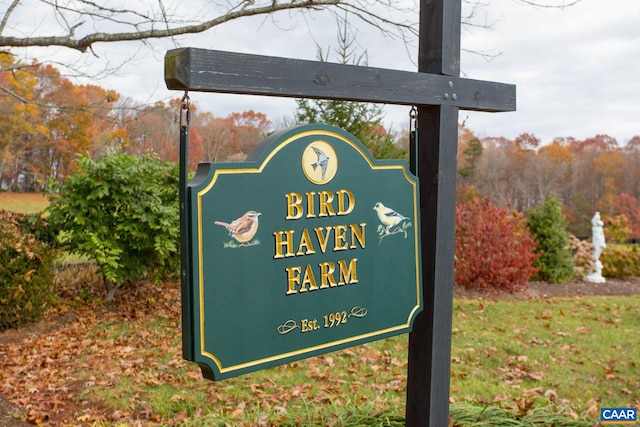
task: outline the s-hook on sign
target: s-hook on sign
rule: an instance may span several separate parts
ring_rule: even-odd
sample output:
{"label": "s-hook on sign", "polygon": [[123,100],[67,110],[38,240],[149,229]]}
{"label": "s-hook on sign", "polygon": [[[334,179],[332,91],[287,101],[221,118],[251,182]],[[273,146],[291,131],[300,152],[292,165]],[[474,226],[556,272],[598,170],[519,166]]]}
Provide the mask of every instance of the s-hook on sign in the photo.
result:
{"label": "s-hook on sign", "polygon": [[322,125],[307,125],[289,129],[273,135],[259,145],[244,163],[202,163],[188,187],[190,251],[190,280],[183,300],[190,315],[183,324],[183,337],[187,358],[199,364],[206,378],[217,380],[411,331],[414,317],[422,310],[418,181],[408,170],[406,161],[375,161],[364,145],[352,135],[338,128]]}

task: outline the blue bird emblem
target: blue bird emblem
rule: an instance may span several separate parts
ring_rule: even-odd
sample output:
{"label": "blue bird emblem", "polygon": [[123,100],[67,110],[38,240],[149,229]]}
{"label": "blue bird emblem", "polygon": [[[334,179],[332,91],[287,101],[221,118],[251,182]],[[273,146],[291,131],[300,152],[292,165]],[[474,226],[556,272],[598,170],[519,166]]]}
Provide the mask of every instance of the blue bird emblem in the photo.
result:
{"label": "blue bird emblem", "polygon": [[321,179],[324,180],[328,165],[329,157],[321,150],[313,146],[311,147],[317,155],[317,161],[311,165],[314,171],[319,165],[321,169]]}

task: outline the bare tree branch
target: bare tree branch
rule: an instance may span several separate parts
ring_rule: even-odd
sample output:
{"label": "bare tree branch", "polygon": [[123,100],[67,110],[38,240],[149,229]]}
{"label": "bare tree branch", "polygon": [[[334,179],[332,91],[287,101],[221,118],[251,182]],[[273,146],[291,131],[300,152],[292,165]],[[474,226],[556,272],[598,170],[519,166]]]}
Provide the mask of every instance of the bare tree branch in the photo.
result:
{"label": "bare tree branch", "polygon": [[[354,16],[388,36],[402,40],[409,57],[414,57],[409,51],[417,36],[417,11],[413,2],[405,0],[200,0],[200,9],[194,9],[192,1],[189,10],[176,0],[137,0],[133,2],[123,2],[111,0],[4,0],[8,4],[0,21],[0,53],[11,54],[12,48],[59,47],[94,53],[94,44],[130,41],[139,41],[149,46],[151,40],[205,32],[217,26],[242,18],[260,15],[266,17],[285,11],[302,13],[303,19],[307,12],[326,11],[337,16]],[[465,5],[463,24],[465,28],[490,28],[496,23],[489,20],[484,10],[493,0],[463,0]],[[512,0],[521,4],[542,7],[565,8],[582,0]],[[87,78],[89,73],[82,65],[63,63],[60,68]],[[471,53],[490,59],[500,53],[473,51]],[[10,87],[2,87],[1,91],[20,100],[19,95],[12,94]],[[104,74],[112,74],[118,67],[105,68]],[[98,79],[98,75],[91,75],[92,80]],[[2,66],[0,72],[9,70]],[[189,12],[191,16],[180,15]]]}
{"label": "bare tree branch", "polygon": [[[268,15],[284,11],[313,11],[328,10],[334,13],[346,12],[379,29],[385,34],[405,40],[417,36],[416,22],[401,21],[394,12],[402,12],[406,18],[408,9],[402,7],[403,0],[250,0],[228,1],[225,5],[212,2],[203,3],[208,8],[216,8],[214,13],[206,9],[190,18],[180,18],[175,11],[167,12],[164,0],[136,1],[131,7],[113,6],[109,1],[97,2],[86,0],[69,0],[62,2],[55,0],[13,0],[6,10],[0,22],[0,47],[11,48],[45,47],[54,46],[70,48],[82,52],[90,51],[94,44],[127,41],[146,41],[204,32],[222,24],[242,18],[259,15]],[[40,28],[26,28],[17,13],[19,7],[24,14],[27,9],[36,11],[44,9],[52,11],[58,23],[58,34],[44,35]],[[492,23],[486,21],[480,22],[474,19],[477,10],[487,6],[491,0],[464,0],[469,12],[464,17],[465,26],[491,27]],[[548,8],[566,8],[582,0],[513,0],[526,5]],[[417,17],[416,10],[410,10]]]}
{"label": "bare tree branch", "polygon": [[[65,23],[59,26],[64,30],[62,35],[6,35],[11,14],[20,2],[15,0],[4,16],[0,36],[0,46],[9,47],[33,47],[56,46],[65,47],[85,52],[96,43],[158,39],[203,32],[220,25],[240,18],[258,15],[266,15],[281,11],[294,10],[316,11],[332,8],[343,10],[355,15],[364,21],[383,30],[390,35],[393,28],[395,33],[405,31],[416,32],[413,25],[392,20],[382,13],[382,7],[378,7],[379,13],[375,13],[376,6],[383,6],[386,10],[396,8],[395,3],[378,0],[367,1],[333,0],[294,0],[290,1],[268,0],[259,2],[255,0],[244,0],[215,17],[201,22],[182,24],[167,14],[163,3],[159,0],[157,17],[152,14],[144,14],[131,9],[118,9],[101,6],[85,0],[78,0],[64,4],[47,0],[42,1],[46,6],[54,8],[60,20]],[[134,30],[109,32],[97,31],[76,37],[81,27],[87,27],[92,23],[98,28],[95,24],[101,21],[107,21],[120,27],[127,26]]]}
{"label": "bare tree branch", "polygon": [[554,8],[561,9],[572,6],[582,1],[583,0],[551,0],[547,1],[529,0],[516,0],[516,2],[532,6],[543,8]]}
{"label": "bare tree branch", "polygon": [[12,13],[18,5],[20,2],[20,0],[14,0],[10,6],[8,7],[2,20],[0,24],[0,33],[1,35],[4,31],[8,21]]}

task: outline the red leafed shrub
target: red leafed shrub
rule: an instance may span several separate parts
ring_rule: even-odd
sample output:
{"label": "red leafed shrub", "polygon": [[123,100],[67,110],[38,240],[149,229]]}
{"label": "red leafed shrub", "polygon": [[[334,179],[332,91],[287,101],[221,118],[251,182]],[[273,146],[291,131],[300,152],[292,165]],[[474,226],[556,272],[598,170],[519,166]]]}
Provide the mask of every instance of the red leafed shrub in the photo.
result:
{"label": "red leafed shrub", "polygon": [[454,279],[456,284],[471,288],[487,290],[505,290],[511,292],[525,290],[528,280],[539,270],[532,265],[539,256],[536,252],[536,242],[529,232],[522,215],[493,205],[487,200],[475,200],[459,205],[456,210],[455,266]]}

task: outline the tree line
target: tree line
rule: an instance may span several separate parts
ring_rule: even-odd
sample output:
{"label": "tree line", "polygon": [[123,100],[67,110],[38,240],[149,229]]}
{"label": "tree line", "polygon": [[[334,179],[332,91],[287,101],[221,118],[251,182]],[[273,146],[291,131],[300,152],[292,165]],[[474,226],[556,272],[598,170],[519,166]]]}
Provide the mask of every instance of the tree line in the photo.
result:
{"label": "tree line", "polygon": [[542,145],[540,140],[533,135],[524,133],[512,140],[501,137],[478,138],[470,129],[461,128],[459,134],[459,197],[463,198],[478,195],[487,197],[496,205],[510,207],[521,212],[526,212],[552,198],[558,199],[569,222],[569,230],[575,235],[583,238],[591,235],[591,218],[596,211],[600,212],[607,224],[607,234],[610,239],[623,241],[629,238],[640,238],[640,210],[637,203],[640,198],[640,136],[635,136],[622,145],[613,137],[606,135],[598,135],[581,140],[569,137],[555,138],[551,143]]}
{"label": "tree line", "polygon": [[[51,180],[61,182],[77,168],[77,155],[86,155],[96,158],[105,153],[122,153],[140,156],[153,154],[163,161],[178,161],[178,123],[179,99],[147,105],[136,103],[114,91],[94,85],[75,84],[63,76],[54,66],[37,63],[23,63],[8,53],[0,53],[0,61],[5,71],[0,71],[0,87],[9,86],[11,91],[0,91],[0,190],[28,192],[43,191]],[[251,110],[221,118],[193,107],[190,137],[190,167],[195,168],[200,161],[241,161],[270,131],[271,123],[265,115]]]}
{"label": "tree line", "polygon": [[[0,87],[10,87],[12,91],[0,93],[0,189],[12,191],[43,191],[51,180],[60,183],[77,168],[77,155],[86,155],[96,158],[105,153],[124,153],[138,156],[152,154],[164,161],[178,161],[178,99],[147,105],[138,104],[116,92],[93,85],[74,84],[54,67],[36,62],[24,63],[8,53],[0,53]],[[622,145],[608,135],[598,135],[582,140],[569,137],[557,138],[545,145],[534,135],[524,133],[512,140],[502,137],[479,138],[469,128],[461,127],[458,140],[459,197],[484,196],[494,204],[525,212],[553,197],[561,201],[572,233],[583,238],[590,235],[590,217],[598,210],[608,222],[609,235],[618,233],[621,240],[627,237],[640,238],[640,136],[636,136]],[[193,106],[190,133],[190,166],[193,170],[202,161],[240,161],[274,129],[266,114],[250,110],[219,117]],[[371,141],[370,148],[377,158],[406,157],[408,132],[392,133],[382,126],[383,111],[378,107],[345,102],[300,100],[291,124],[318,120],[346,127],[364,142]]]}

